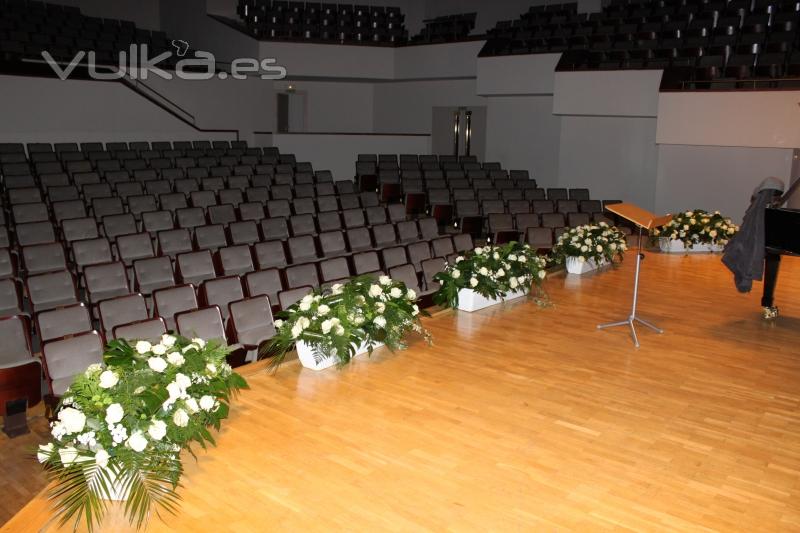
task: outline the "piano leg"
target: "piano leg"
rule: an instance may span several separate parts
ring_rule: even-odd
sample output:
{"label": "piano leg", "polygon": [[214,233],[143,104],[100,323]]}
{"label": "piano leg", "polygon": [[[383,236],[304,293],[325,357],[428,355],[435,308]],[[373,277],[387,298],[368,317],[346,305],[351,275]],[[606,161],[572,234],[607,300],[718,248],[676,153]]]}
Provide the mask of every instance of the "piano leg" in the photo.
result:
{"label": "piano leg", "polygon": [[774,304],[774,295],[780,263],[780,254],[771,252],[767,252],[765,258],[765,264],[763,288],[763,293],[761,302],[765,319],[771,319],[778,317],[778,309]]}

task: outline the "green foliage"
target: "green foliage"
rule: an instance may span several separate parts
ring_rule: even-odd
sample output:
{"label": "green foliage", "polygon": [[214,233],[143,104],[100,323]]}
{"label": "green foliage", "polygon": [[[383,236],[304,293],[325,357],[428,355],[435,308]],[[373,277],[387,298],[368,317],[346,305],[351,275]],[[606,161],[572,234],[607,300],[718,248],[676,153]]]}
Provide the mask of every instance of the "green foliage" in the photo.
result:
{"label": "green foliage", "polygon": [[336,356],[340,365],[346,364],[355,354],[357,348],[363,344],[368,343],[370,354],[375,343],[382,342],[391,350],[405,348],[404,337],[410,329],[428,337],[418,318],[425,314],[416,304],[416,294],[402,283],[385,276],[375,279],[369,276],[361,276],[352,279],[346,283],[333,285],[330,289],[317,289],[278,315],[275,324],[277,332],[271,342],[260,350],[260,357],[272,356],[271,366],[275,369],[282,363],[288,351],[300,340],[311,346],[318,361],[331,356]]}
{"label": "green foliage", "polygon": [[104,365],[93,365],[75,379],[60,401],[56,420],[51,424],[52,442],[39,447],[37,455],[53,485],[48,496],[55,501],[54,510],[62,526],[71,522],[75,530],[83,520],[90,530],[101,524],[109,500],[115,494],[127,494],[125,512],[130,522],[139,528],[144,526],[154,510],[158,517],[161,511],[175,513],[179,498],[176,492],[183,470],[179,452],[197,442],[202,448],[215,443],[209,427],[218,429],[228,414],[230,397],[248,384],[226,364],[227,347],[216,342],[165,335],[157,345],[142,340],[132,344],[122,340],[109,341],[104,356]]}
{"label": "green foliage", "polygon": [[516,242],[511,242],[503,245],[479,247],[464,255],[456,258],[454,264],[447,265],[444,271],[435,275],[433,279],[440,284],[440,288],[434,296],[434,302],[444,307],[457,308],[459,300],[459,290],[470,289],[489,299],[502,299],[509,291],[521,291],[529,293],[533,285],[540,289],[541,284],[546,275],[546,262],[544,257],[538,255],[529,245]]}
{"label": "green foliage", "polygon": [[710,213],[699,209],[682,212],[674,215],[671,221],[661,228],[656,228],[651,231],[651,236],[656,239],[661,237],[673,240],[681,240],[684,244],[685,248],[690,249],[696,244],[718,245],[723,246],[735,235],[739,228],[734,224],[730,218],[724,217],[717,211]]}

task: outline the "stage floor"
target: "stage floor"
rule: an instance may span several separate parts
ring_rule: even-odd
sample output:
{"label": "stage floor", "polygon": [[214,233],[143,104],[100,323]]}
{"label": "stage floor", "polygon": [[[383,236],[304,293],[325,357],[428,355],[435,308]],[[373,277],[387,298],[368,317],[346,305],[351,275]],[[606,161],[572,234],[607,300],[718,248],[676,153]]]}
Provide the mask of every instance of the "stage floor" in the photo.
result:
{"label": "stage floor", "polygon": [[[782,316],[770,324],[760,319],[760,284],[748,295],[738,294],[718,257],[649,254],[643,266],[640,313],[666,330],[662,336],[640,328],[641,349],[634,349],[626,328],[598,331],[595,324],[624,318],[629,311],[633,254],[621,266],[584,277],[554,276],[545,283],[554,305],[544,309],[529,301],[509,303],[472,314],[444,312],[424,321],[436,343],[430,348],[417,339],[408,351],[393,354],[383,349],[344,368],[317,373],[287,364],[275,376],[263,372],[248,377],[252,388],[237,399],[215,449],[187,458],[180,514],[151,522],[149,531],[463,531],[666,530],[783,531],[800,529],[800,259],[785,258],[776,293]],[[35,531],[47,520],[46,501],[38,496],[7,524],[1,531]],[[103,530],[120,531],[113,517]]]}

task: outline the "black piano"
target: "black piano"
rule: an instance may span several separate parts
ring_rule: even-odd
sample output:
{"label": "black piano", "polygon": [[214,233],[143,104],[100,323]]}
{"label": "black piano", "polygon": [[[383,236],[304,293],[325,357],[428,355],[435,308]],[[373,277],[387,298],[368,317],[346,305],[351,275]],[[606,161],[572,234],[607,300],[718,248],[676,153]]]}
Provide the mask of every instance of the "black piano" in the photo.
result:
{"label": "black piano", "polygon": [[774,208],[766,208],[765,215],[765,238],[766,248],[762,303],[765,318],[773,318],[777,316],[778,310],[774,303],[774,295],[780,263],[781,255],[800,255],[800,209]]}

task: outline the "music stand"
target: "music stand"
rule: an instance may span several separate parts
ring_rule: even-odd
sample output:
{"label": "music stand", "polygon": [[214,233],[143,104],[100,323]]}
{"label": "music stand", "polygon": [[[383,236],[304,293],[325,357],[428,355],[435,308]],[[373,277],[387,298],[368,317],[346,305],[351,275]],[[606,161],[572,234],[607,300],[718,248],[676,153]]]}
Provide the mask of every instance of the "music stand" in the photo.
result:
{"label": "music stand", "polygon": [[650,230],[665,225],[672,219],[672,214],[659,217],[650,212],[632,204],[620,203],[606,206],[607,210],[635,224],[639,231],[631,313],[627,319],[620,321],[603,324],[599,324],[596,328],[601,329],[620,326],[629,326],[634,344],[636,348],[640,346],[635,328],[635,321],[652,329],[658,333],[663,333],[663,330],[651,323],[637,316],[637,300],[641,262],[644,258],[642,251],[642,242],[643,230]]}

